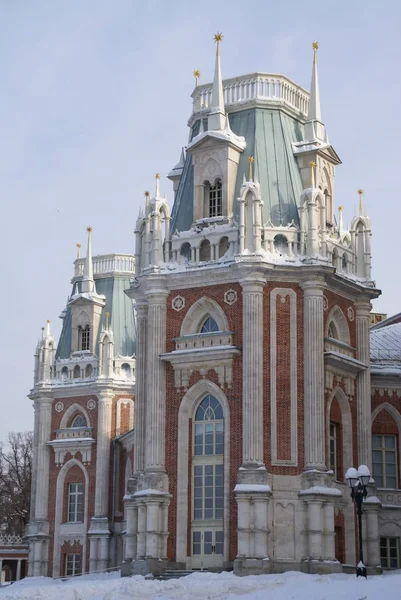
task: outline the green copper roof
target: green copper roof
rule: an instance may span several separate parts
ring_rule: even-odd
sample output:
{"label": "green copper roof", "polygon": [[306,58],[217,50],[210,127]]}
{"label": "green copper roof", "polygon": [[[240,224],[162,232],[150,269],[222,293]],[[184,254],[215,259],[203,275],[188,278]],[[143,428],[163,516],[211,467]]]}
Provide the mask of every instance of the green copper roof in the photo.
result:
{"label": "green copper roof", "polygon": [[[118,275],[96,279],[95,277],[96,290],[98,294],[105,296],[105,306],[102,311],[99,330],[95,348],[95,352],[98,356],[99,342],[99,337],[103,327],[106,325],[106,318],[105,313],[109,311],[110,317],[110,326],[113,331],[115,347],[114,350],[115,357],[119,354],[122,356],[134,356],[136,347],[136,327],[133,312],[132,302],[123,291],[129,288],[130,284],[130,277]],[[71,309],[67,307],[56,355],[56,358],[69,358],[71,351]],[[78,282],[79,289],[80,291],[80,282]],[[73,292],[76,292],[74,285]]]}
{"label": "green copper roof", "polygon": [[[229,114],[230,127],[234,133],[245,138],[247,145],[240,157],[235,188],[234,215],[238,217],[238,198],[244,174],[248,175],[249,169],[248,157],[254,156],[254,179],[260,183],[263,206],[263,220],[266,224],[270,219],[274,225],[286,225],[293,220],[298,223],[298,206],[303,187],[299,168],[293,154],[292,143],[303,140],[303,126],[299,121],[280,110],[264,108],[254,108]],[[189,230],[193,221],[193,171],[191,154],[188,152],[172,212],[172,231]],[[200,124],[200,119],[193,125],[191,138],[198,134]],[[207,130],[207,119],[204,119],[204,129]]]}

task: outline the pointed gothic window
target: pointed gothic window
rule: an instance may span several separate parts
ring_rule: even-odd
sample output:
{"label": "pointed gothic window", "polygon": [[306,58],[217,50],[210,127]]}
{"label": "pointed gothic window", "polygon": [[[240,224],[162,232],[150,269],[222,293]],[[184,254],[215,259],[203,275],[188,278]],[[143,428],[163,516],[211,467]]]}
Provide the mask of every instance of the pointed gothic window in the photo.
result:
{"label": "pointed gothic window", "polygon": [[77,414],[73,420],[72,419],[71,427],[73,428],[77,428],[86,427],[86,421],[82,414]]}
{"label": "pointed gothic window", "polygon": [[89,350],[90,330],[89,324],[84,327],[78,326],[78,346],[79,350]]}
{"label": "pointed gothic window", "polygon": [[333,321],[331,321],[329,325],[328,332],[328,337],[334,339],[339,340],[339,336],[336,325],[335,325]]}
{"label": "pointed gothic window", "polygon": [[209,190],[209,217],[214,217],[222,215],[222,184],[220,180],[217,180],[214,186],[210,185]]}
{"label": "pointed gothic window", "polygon": [[217,323],[213,318],[209,316],[205,320],[200,330],[200,333],[208,333],[221,331]]}

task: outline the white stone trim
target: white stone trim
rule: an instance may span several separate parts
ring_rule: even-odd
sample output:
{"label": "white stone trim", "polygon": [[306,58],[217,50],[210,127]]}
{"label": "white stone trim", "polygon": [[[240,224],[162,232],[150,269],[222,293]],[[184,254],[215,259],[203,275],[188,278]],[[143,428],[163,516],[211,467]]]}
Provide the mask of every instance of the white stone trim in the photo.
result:
{"label": "white stone trim", "polygon": [[188,516],[188,486],[190,482],[188,470],[189,446],[189,418],[193,417],[198,404],[204,395],[211,394],[222,404],[224,419],[224,507],[223,517],[224,539],[224,560],[228,561],[229,527],[229,497],[230,491],[229,486],[230,464],[230,415],[228,401],[222,390],[216,384],[203,378],[190,388],[181,400],[178,416],[177,472],[177,520],[176,543],[176,561],[188,563],[187,546]]}
{"label": "white stone trim", "polygon": [[[86,549],[87,541],[86,532],[88,528],[88,510],[89,478],[86,468],[77,460],[73,458],[66,463],[61,469],[57,477],[56,492],[56,502],[54,539],[53,560],[53,577],[60,576],[60,555],[61,545],[66,541],[66,531],[62,531],[62,518],[64,494],[64,483],[66,475],[70,469],[75,465],[79,466],[84,473],[85,483],[84,512],[84,517],[83,526],[79,526],[78,537],[82,529],[83,536],[80,540],[82,544],[82,573],[86,573]],[[77,537],[77,532],[73,532],[71,536],[67,536],[73,542]],[[63,533],[63,537],[61,539],[61,533]]]}
{"label": "white stone trim", "polygon": [[331,393],[327,403],[326,412],[326,463],[329,469],[330,443],[330,417],[331,405],[334,398],[337,399],[341,412],[342,438],[343,469],[347,469],[349,465],[353,465],[353,451],[352,418],[351,410],[348,397],[340,387],[336,387]]}
{"label": "white stone trim", "polygon": [[210,298],[203,296],[191,306],[185,316],[181,327],[180,336],[191,335],[189,334],[199,333],[199,329],[203,321],[207,316],[211,316],[216,321],[219,326],[221,331],[228,331],[229,329],[227,318],[224,311],[216,301]]}
{"label": "white stone trim", "polygon": [[59,429],[65,429],[68,427],[68,423],[71,418],[76,411],[82,413],[85,418],[87,423],[87,427],[91,427],[91,423],[88,412],[85,407],[77,403],[75,403],[66,409],[66,410],[61,420],[60,424]]}
{"label": "white stone trim", "polygon": [[121,406],[128,404],[130,408],[129,425],[129,430],[132,430],[134,426],[134,401],[130,398],[121,398],[117,401],[116,412],[116,436],[120,436],[121,424]]}
{"label": "white stone trim", "polygon": [[[298,462],[297,448],[298,438],[297,415],[297,309],[297,295],[295,291],[290,288],[274,288],[270,294],[270,393],[271,415],[271,459],[272,465],[286,465],[297,466]],[[277,360],[276,349],[277,339],[276,300],[278,295],[285,300],[286,296],[289,296],[290,302],[290,363],[289,367],[290,379],[290,420],[291,442],[291,460],[277,459],[277,380],[276,376],[277,370]]]}
{"label": "white stone trim", "polygon": [[325,333],[325,337],[328,337],[328,331],[331,321],[333,321],[337,329],[341,342],[349,346],[351,346],[349,327],[345,316],[343,312],[336,304],[330,311],[328,315],[326,320]]}

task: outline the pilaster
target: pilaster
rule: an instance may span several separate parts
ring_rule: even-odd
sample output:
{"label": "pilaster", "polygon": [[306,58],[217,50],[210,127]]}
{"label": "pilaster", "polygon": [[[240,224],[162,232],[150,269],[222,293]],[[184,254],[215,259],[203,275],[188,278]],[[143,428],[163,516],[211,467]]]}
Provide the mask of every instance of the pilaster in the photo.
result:
{"label": "pilaster", "polygon": [[324,417],[324,340],[323,317],[323,298],[324,282],[320,280],[303,282],[304,300],[304,435],[305,457],[305,470],[317,469],[325,471],[325,443],[324,434],[325,430]]}
{"label": "pilaster", "polygon": [[[357,380],[357,402],[358,446],[358,464],[366,464],[371,470],[371,459],[372,455],[371,440],[371,393],[370,370],[368,367],[367,369],[358,373]],[[369,299],[361,299],[355,303],[356,321],[356,337],[357,359],[369,367],[370,362],[370,345],[369,330],[370,326],[369,315],[371,307]]]}

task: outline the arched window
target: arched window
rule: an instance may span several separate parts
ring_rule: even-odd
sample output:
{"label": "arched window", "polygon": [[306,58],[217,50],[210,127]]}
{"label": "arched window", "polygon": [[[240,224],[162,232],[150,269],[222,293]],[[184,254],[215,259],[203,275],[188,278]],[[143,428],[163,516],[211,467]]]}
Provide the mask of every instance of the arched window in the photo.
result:
{"label": "arched window", "polygon": [[131,368],[129,364],[127,363],[123,363],[121,366],[121,376],[127,379],[129,379],[131,376]]}
{"label": "arched window", "polygon": [[90,329],[89,325],[85,325],[85,327],[78,326],[78,349],[83,351],[84,350],[89,350],[90,330]]}
{"label": "arched window", "polygon": [[332,321],[331,321],[328,328],[328,337],[334,339],[339,340],[339,336],[337,328],[334,322]]}
{"label": "arched window", "polygon": [[70,427],[75,428],[77,428],[86,427],[87,425],[86,421],[83,415],[79,413],[72,419],[72,421]]}
{"label": "arched window", "polygon": [[222,215],[222,184],[220,180],[217,180],[214,186],[210,185],[209,188],[209,217],[214,217]]}
{"label": "arched window", "polygon": [[208,333],[221,331],[216,321],[212,317],[208,316],[203,323],[200,329],[200,333]]}
{"label": "arched window", "polygon": [[224,423],[222,407],[216,398],[209,394],[203,398],[195,413],[193,432],[192,481],[193,485],[193,505],[192,516],[193,520],[192,535],[192,552],[193,562],[211,566],[222,559],[224,542],[223,525],[224,481],[224,465],[223,461],[224,445]]}
{"label": "arched window", "polygon": [[191,259],[191,247],[189,243],[187,242],[185,242],[181,247],[180,251],[180,255],[184,258],[184,260],[189,262]]}
{"label": "arched window", "polygon": [[78,364],[74,368],[73,375],[74,379],[78,379],[81,378],[81,370]]}
{"label": "arched window", "polygon": [[91,364],[88,364],[85,369],[85,377],[87,378],[91,377],[93,372],[93,368]]}
{"label": "arched window", "polygon": [[347,259],[347,255],[344,253],[342,256],[342,270],[346,273],[347,271],[348,263]]}
{"label": "arched window", "polygon": [[279,234],[275,236],[274,241],[274,246],[277,251],[282,254],[286,254],[287,252],[288,246],[288,242],[287,238],[283,235]]}
{"label": "arched window", "polygon": [[219,247],[219,258],[223,257],[225,255],[229,248],[230,244],[227,235],[220,240]]}
{"label": "arched window", "polygon": [[66,366],[64,366],[61,371],[61,378],[64,382],[65,381],[68,379],[68,367]]}
{"label": "arched window", "polygon": [[199,258],[200,262],[206,262],[210,261],[211,257],[211,250],[210,241],[206,239],[204,240],[203,240],[200,246]]}

